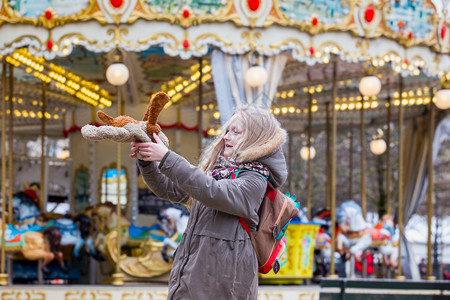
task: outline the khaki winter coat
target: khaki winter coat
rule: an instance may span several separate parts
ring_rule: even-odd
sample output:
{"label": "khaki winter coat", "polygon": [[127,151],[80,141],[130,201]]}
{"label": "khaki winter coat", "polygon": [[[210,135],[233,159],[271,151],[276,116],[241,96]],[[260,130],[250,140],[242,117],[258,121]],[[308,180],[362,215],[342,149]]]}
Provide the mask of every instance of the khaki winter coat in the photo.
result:
{"label": "khaki winter coat", "polygon": [[[255,228],[258,221],[257,212],[266,190],[266,180],[256,172],[242,172],[238,179],[215,180],[174,152],[169,151],[160,163],[138,161],[138,165],[145,181],[153,192],[160,197],[174,202],[185,203],[190,196],[197,200],[193,204],[188,225],[176,253],[170,277],[168,299],[185,299],[204,300],[257,299],[258,285],[258,268],[257,259],[248,235],[240,223],[238,216],[245,218],[250,228]],[[267,166],[271,173],[270,180],[277,188],[283,184],[287,176],[286,162],[280,147],[285,139],[285,130],[280,130],[278,135],[270,143],[243,153],[243,162],[258,160]]]}

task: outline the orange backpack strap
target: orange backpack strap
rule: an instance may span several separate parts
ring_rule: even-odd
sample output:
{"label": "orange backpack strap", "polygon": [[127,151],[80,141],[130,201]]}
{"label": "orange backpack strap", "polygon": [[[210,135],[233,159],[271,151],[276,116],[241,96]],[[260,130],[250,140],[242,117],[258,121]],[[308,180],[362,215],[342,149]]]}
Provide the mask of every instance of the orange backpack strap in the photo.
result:
{"label": "orange backpack strap", "polygon": [[[274,201],[275,198],[277,193],[276,189],[272,186],[266,177],[261,174],[260,175],[266,180],[267,184],[267,186],[265,194],[270,200]],[[248,234],[250,231],[250,230],[247,223],[244,218],[240,217],[239,218],[240,222],[242,226]],[[245,170],[239,170],[237,171],[232,173],[231,178],[232,179],[236,179],[238,176],[240,172],[244,172],[249,171],[249,172],[253,172],[255,171]]]}

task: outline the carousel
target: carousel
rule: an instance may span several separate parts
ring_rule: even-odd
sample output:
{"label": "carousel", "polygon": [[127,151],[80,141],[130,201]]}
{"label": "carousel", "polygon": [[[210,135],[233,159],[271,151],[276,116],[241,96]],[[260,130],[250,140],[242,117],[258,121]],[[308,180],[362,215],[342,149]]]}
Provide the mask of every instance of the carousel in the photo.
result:
{"label": "carousel", "polygon": [[[3,299],[165,299],[173,255],[189,219],[189,210],[157,197],[148,189],[129,154],[129,141],[146,139],[149,126],[159,125],[170,148],[196,164],[201,151],[221,130],[235,108],[249,103],[271,110],[289,134],[284,148],[289,174],[282,192],[298,195],[302,208],[284,237],[289,246],[281,259],[281,271],[260,275],[259,299],[338,299],[344,293],[339,276],[355,280],[370,277],[374,282],[389,279],[393,286],[352,284],[349,292],[356,296],[381,293],[426,297],[450,293],[435,267],[437,257],[433,218],[448,215],[448,168],[437,168],[435,163],[450,161],[448,150],[450,131],[450,30],[449,1],[414,0],[313,1],[291,0],[235,0],[181,1],[129,0],[38,1],[2,0],[0,6],[1,112],[1,249],[0,292]],[[422,213],[427,219],[426,266],[422,279],[404,229],[415,213]],[[162,90],[170,97],[167,102],[155,104]],[[124,125],[113,125],[122,114],[131,117]]]}

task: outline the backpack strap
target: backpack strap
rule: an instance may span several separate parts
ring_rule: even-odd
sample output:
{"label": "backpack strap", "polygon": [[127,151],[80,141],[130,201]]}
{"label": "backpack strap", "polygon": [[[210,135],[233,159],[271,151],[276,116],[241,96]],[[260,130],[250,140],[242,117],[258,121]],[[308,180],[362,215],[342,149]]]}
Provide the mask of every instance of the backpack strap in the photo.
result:
{"label": "backpack strap", "polygon": [[236,179],[241,172],[253,172],[258,174],[262,176],[266,181],[267,182],[267,186],[265,194],[270,199],[273,201],[274,201],[277,191],[274,187],[270,182],[268,178],[258,172],[250,170],[242,169],[243,170],[238,170],[232,173],[230,178],[232,179]]}
{"label": "backpack strap", "polygon": [[[238,170],[232,173],[230,179],[236,179],[238,176],[240,172],[254,172],[259,174],[266,180],[267,184],[265,195],[266,196],[272,201],[274,201],[277,192],[276,190],[265,176],[257,172],[249,170]],[[240,222],[242,226],[248,234],[250,230],[247,223],[244,218],[240,217],[239,218]]]}

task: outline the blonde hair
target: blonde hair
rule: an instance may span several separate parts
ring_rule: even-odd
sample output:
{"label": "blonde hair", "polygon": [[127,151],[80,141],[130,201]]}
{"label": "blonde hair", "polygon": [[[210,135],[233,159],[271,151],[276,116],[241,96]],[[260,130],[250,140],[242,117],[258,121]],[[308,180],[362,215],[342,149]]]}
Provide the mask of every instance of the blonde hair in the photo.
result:
{"label": "blonde hair", "polygon": [[199,166],[204,172],[212,169],[218,160],[218,159],[223,153],[225,146],[224,137],[231,125],[238,119],[242,122],[243,126],[242,138],[238,142],[234,148],[232,158],[239,162],[245,162],[247,150],[255,149],[265,144],[274,138],[281,129],[280,123],[276,119],[269,111],[253,106],[244,106],[236,111],[223,127],[221,132],[211,144],[203,153],[200,159]]}

